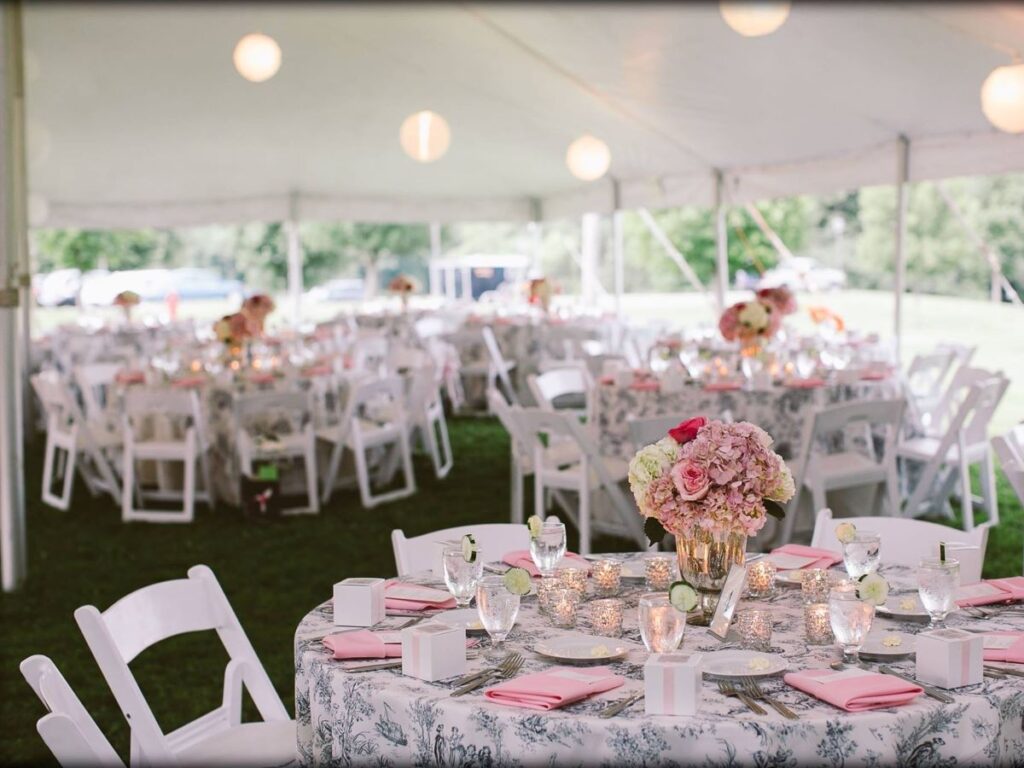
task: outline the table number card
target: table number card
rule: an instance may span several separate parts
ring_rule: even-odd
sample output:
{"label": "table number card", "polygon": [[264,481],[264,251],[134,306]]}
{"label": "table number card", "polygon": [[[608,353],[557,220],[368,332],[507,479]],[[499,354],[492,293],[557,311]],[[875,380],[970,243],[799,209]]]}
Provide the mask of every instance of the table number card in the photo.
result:
{"label": "table number card", "polygon": [[746,577],[746,565],[732,565],[728,575],[713,617],[709,626],[709,632],[721,641],[726,639],[735,611],[741,597]]}

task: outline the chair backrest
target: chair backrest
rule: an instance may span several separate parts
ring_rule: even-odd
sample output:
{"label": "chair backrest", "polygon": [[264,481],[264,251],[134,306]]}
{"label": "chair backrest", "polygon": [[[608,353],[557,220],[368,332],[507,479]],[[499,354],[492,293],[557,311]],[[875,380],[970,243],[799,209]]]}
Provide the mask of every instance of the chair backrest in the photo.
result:
{"label": "chair backrest", "polygon": [[690,416],[668,415],[643,418],[629,418],[628,423],[630,438],[636,450],[654,443],[668,435],[668,431]]}
{"label": "chair backrest", "polygon": [[515,414],[522,407],[510,405],[502,394],[492,387],[486,391],[490,410],[498,419],[509,435],[511,442],[511,449],[521,469],[528,470],[532,465],[532,446],[529,436],[522,432]]}
{"label": "chair backrest", "polygon": [[1024,424],[1019,424],[1004,435],[992,438],[992,446],[1000,462],[1004,473],[1022,504],[1024,504]]}
{"label": "chair backrest", "polygon": [[424,365],[414,367],[408,372],[409,383],[406,401],[410,417],[414,420],[420,420],[429,409],[440,406],[441,398],[434,366],[428,357]]}
{"label": "chair backrest", "polygon": [[34,655],[23,660],[20,665],[21,672],[49,713],[37,721],[37,730],[59,764],[68,768],[87,765],[106,768],[123,767],[124,764],[61,673],[49,658],[43,655]]}
{"label": "chair backrest", "polygon": [[166,387],[131,386],[127,389],[124,395],[123,406],[125,415],[131,418],[156,414],[179,416],[194,418],[196,414],[196,406],[197,396],[194,390]]}
{"label": "chair backrest", "polygon": [[581,394],[587,397],[588,393],[586,378],[582,369],[578,365],[550,370],[540,374],[532,374],[528,376],[528,386],[539,407],[545,410],[554,411],[555,407],[554,402],[556,398],[566,395]]}
{"label": "chair backrest", "polygon": [[418,338],[422,340],[438,336],[444,333],[446,329],[446,323],[442,318],[429,316],[421,318],[414,323],[414,329]]}
{"label": "chair backrest", "polygon": [[938,396],[949,371],[956,359],[955,353],[951,350],[939,349],[931,353],[915,355],[907,370],[906,381],[911,393],[917,398],[932,398]]}
{"label": "chair backrest", "polygon": [[973,367],[961,366],[954,373],[934,408],[928,413],[923,414],[924,425],[931,435],[939,435],[949,429],[963,405],[974,385],[986,382],[995,377],[1002,377],[1001,373]]}
{"label": "chair backrest", "polygon": [[[288,715],[213,572],[200,564],[189,569],[187,578],[161,582],[137,590],[124,597],[102,612],[93,606],[79,607],[74,615],[88,645],[132,730],[132,764],[143,762],[158,765],[175,765],[175,753],[240,722],[242,682],[264,720],[289,720]],[[220,707],[175,731],[173,744],[162,731],[129,666],[130,662],[146,649],[161,641],[184,633],[215,630],[230,658],[225,672],[224,701]]]}
{"label": "chair backrest", "polygon": [[400,577],[422,571],[430,570],[439,571],[441,567],[441,543],[460,540],[464,534],[473,534],[478,548],[478,555],[484,562],[499,561],[508,551],[529,549],[529,532],[524,524],[485,524],[458,526],[435,531],[408,539],[401,529],[393,530],[391,536],[397,572]]}
{"label": "chair backrest", "polygon": [[494,376],[506,390],[506,394],[510,402],[514,404],[519,404],[518,397],[508,373],[509,366],[502,353],[499,345],[491,327],[486,325],[481,328],[481,334],[491,362],[492,372]]}
{"label": "chair backrest", "polygon": [[377,334],[371,335],[359,336],[352,346],[351,351],[353,368],[377,373],[382,371],[387,362],[389,343],[387,337]]}
{"label": "chair backrest", "polygon": [[75,382],[81,394],[86,416],[92,419],[101,418],[108,403],[107,398],[108,388],[114,384],[118,373],[122,368],[121,363],[93,363],[75,366],[74,375]]}
{"label": "chair backrest", "polygon": [[54,427],[62,429],[67,427],[76,420],[82,420],[81,412],[75,402],[68,386],[55,371],[45,371],[34,375],[30,379],[33,389],[50,421]]}
{"label": "chair backrest", "polygon": [[304,414],[308,412],[310,408],[309,396],[302,392],[289,391],[287,392],[254,392],[237,398],[235,406],[238,417],[242,421],[254,415],[264,414],[271,412],[280,412]]}
{"label": "chair backrest", "polygon": [[[987,541],[989,525],[982,525],[969,532],[943,525],[925,521],[886,516],[882,517],[842,517],[839,521],[852,523],[859,530],[876,532],[881,536],[881,559],[883,563],[914,567],[925,557],[938,556],[940,542],[979,547],[975,550],[962,550],[955,553],[955,558],[961,562],[961,584],[971,584],[980,580]],[[837,521],[833,519],[831,510],[826,508],[818,511],[811,546],[840,552],[842,548],[835,535]]]}

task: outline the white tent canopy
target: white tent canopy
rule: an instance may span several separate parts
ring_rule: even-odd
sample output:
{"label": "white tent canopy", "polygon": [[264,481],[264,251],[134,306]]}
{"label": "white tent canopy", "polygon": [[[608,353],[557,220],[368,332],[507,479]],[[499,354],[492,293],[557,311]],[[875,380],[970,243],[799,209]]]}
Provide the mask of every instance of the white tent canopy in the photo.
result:
{"label": "white tent canopy", "polygon": [[[312,219],[417,221],[550,219],[624,208],[714,204],[716,171],[722,171],[726,203],[896,182],[899,136],[910,140],[909,180],[1024,170],[1024,136],[1000,133],[982,116],[979,87],[992,68],[1010,62],[1006,50],[1024,50],[1024,7],[1005,4],[867,6],[796,3],[781,30],[764,38],[744,39],[725,25],[715,4],[678,6],[667,4],[297,5],[37,4],[24,9],[30,190],[36,225],[113,227],[185,225],[246,220]],[[402,119],[421,108],[439,112],[451,124],[452,146],[440,161],[421,165],[403,154],[397,138]],[[231,51],[240,37],[256,30],[275,37],[284,55],[279,74],[261,85],[247,82],[233,69]],[[613,157],[608,177],[588,184],[572,177],[564,163],[567,145],[586,131],[606,140]]]}

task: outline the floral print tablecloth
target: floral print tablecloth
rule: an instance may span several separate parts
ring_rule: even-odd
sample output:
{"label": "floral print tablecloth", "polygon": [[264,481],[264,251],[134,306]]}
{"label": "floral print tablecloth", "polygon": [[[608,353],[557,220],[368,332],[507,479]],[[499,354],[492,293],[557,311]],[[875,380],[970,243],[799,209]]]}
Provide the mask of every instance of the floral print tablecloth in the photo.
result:
{"label": "floral print tablecloth", "polygon": [[[623,687],[556,711],[540,712],[488,703],[479,691],[457,699],[449,696],[451,684],[432,684],[400,675],[400,669],[346,674],[323,647],[320,639],[333,631],[330,600],[304,617],[295,634],[295,702],[299,759],[305,765],[446,766],[739,766],[885,766],[1020,765],[1024,749],[1024,678],[986,679],[982,684],[953,691],[954,703],[947,705],[923,696],[903,707],[849,714],[786,686],[780,678],[770,678],[763,686],[800,715],[797,721],[784,720],[770,708],[764,717],[749,712],[737,699],[724,697],[706,680],[699,717],[646,716],[640,702],[613,719],[598,719],[597,710],[642,688],[642,665],[648,656],[639,640],[636,605],[642,586],[628,587],[624,640],[635,646],[626,659],[610,666],[628,679]],[[782,589],[768,604],[775,614],[773,650],[785,657],[791,670],[825,667],[839,655],[835,647],[809,646],[804,642],[799,591]],[[538,613],[536,598],[524,598],[517,625],[506,644],[527,656],[521,675],[549,666],[530,650],[536,641],[560,634]],[[1024,630],[1024,617],[1007,613],[987,620],[971,620],[958,613],[948,619],[949,626]],[[719,644],[705,629],[688,625],[682,650],[713,652]],[[875,618],[875,627],[916,633],[927,625]],[[894,587],[910,588],[907,569],[883,568]],[[912,674],[913,662],[903,661],[895,665]],[[481,667],[483,659],[469,661],[470,670]],[[740,609],[756,604],[744,599]]]}
{"label": "floral print tablecloth", "polygon": [[595,416],[602,453],[629,458],[635,451],[629,432],[629,419],[678,414],[682,418],[700,415],[720,419],[727,413],[736,421],[749,421],[765,429],[775,441],[775,450],[786,459],[794,458],[799,451],[806,423],[816,409],[827,405],[865,399],[880,399],[902,397],[902,386],[896,378],[884,381],[838,384],[817,388],[791,388],[779,386],[760,390],[709,391],[695,384],[687,384],[679,391],[641,390],[609,384],[598,385],[595,396]]}

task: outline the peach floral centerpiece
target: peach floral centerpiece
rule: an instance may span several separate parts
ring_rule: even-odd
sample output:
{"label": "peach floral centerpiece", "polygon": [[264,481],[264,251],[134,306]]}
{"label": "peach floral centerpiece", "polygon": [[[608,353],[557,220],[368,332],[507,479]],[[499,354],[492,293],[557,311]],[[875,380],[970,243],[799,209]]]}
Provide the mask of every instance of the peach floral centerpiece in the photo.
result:
{"label": "peach floral centerpiece", "polygon": [[409,300],[412,294],[418,291],[419,287],[417,282],[413,277],[404,274],[400,274],[391,279],[388,285],[389,292],[398,295],[400,299],[403,311],[408,309]]}
{"label": "peach floral centerpiece", "polygon": [[252,336],[263,336],[266,319],[270,313],[274,311],[276,307],[275,303],[269,295],[261,293],[256,293],[244,300],[240,312],[250,320],[253,331]]}
{"label": "peach floral centerpiece", "polygon": [[124,313],[126,322],[131,322],[131,310],[140,303],[141,298],[137,292],[126,290],[117,294],[112,301],[113,305],[121,308]]}

